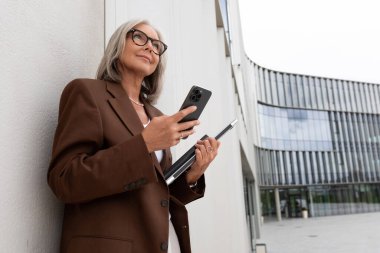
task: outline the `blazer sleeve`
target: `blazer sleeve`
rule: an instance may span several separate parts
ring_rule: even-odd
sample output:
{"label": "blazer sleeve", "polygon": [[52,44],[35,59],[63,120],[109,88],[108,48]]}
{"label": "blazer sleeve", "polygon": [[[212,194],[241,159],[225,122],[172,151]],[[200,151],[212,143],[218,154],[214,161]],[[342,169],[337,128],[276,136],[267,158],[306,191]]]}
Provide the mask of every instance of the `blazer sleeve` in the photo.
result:
{"label": "blazer sleeve", "polygon": [[103,132],[100,114],[97,104],[87,84],[80,80],[73,80],[63,91],[60,102],[58,124],[55,135],[51,160],[48,173],[48,183],[57,197],[66,203],[73,203],[84,202],[134,189],[146,183],[156,181],[157,179],[152,160],[141,134],[133,136],[127,140],[117,145],[103,149]]}
{"label": "blazer sleeve", "polygon": [[185,175],[187,175],[184,173],[174,181],[169,187],[171,195],[173,196],[180,201],[185,205],[204,196],[205,188],[205,178],[204,174],[199,180],[198,178],[197,184],[195,188],[190,188],[190,187],[186,181]]}

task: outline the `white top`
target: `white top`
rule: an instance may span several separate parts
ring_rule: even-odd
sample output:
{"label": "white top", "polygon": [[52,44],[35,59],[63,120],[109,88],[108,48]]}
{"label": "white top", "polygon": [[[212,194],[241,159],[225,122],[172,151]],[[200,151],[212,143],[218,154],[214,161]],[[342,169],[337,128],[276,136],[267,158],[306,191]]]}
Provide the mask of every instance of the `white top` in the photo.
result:
{"label": "white top", "polygon": [[[168,248],[168,253],[181,253],[179,243],[178,238],[173,225],[171,221],[171,216],[169,212],[169,229]],[[159,163],[160,163],[163,158],[163,150],[157,150],[159,151],[155,151],[156,156]],[[150,122],[150,118],[147,124],[142,124],[144,125],[144,129]]]}

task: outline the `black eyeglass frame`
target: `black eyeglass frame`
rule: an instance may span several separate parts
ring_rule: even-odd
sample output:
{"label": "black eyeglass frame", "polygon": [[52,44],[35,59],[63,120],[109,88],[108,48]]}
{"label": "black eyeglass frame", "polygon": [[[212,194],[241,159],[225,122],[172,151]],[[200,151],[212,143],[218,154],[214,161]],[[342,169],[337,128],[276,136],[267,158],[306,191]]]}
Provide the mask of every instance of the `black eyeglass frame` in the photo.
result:
{"label": "black eyeglass frame", "polygon": [[[132,33],[132,37],[131,38],[134,43],[139,46],[145,46],[148,42],[150,40],[153,46],[153,42],[158,42],[162,44],[164,49],[163,50],[161,53],[156,53],[153,49],[153,51],[155,54],[160,56],[167,50],[168,46],[160,40],[154,39],[148,36],[147,34],[140,30],[133,28],[127,32],[127,36],[130,33]],[[147,39],[145,43],[141,45],[142,44],[137,44],[133,38],[133,35],[135,31],[142,33]]]}

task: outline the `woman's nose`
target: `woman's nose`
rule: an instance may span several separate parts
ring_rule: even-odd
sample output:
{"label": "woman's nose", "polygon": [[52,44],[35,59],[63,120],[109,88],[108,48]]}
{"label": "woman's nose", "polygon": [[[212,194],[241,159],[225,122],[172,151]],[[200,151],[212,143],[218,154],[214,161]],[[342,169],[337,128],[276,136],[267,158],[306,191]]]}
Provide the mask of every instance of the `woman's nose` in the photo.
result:
{"label": "woman's nose", "polygon": [[148,41],[145,46],[146,46],[145,50],[150,50],[151,53],[153,50],[153,45],[151,40],[148,40]]}

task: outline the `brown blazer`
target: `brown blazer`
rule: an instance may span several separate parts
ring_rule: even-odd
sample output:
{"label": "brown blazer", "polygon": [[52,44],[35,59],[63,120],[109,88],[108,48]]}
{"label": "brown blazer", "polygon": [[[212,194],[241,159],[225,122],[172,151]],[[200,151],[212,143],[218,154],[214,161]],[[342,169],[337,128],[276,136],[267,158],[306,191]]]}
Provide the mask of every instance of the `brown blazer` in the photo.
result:
{"label": "brown blazer", "polygon": [[[204,176],[199,181],[195,191],[189,188],[183,175],[168,187],[163,179],[163,171],[171,165],[172,161],[170,150],[166,149],[160,165],[154,153],[149,153],[141,134],[143,126],[128,97],[121,85],[104,81],[87,79],[78,79],[69,83],[63,91],[60,103],[58,124],[55,135],[51,161],[48,174],[48,182],[56,196],[65,203],[65,210],[62,230],[61,253],[142,253],[167,252],[168,242],[169,208],[176,232],[178,236],[182,253],[190,253],[189,226],[185,204],[203,196],[205,187]],[[145,103],[145,108],[150,118],[161,115],[161,112],[149,104]]]}

